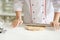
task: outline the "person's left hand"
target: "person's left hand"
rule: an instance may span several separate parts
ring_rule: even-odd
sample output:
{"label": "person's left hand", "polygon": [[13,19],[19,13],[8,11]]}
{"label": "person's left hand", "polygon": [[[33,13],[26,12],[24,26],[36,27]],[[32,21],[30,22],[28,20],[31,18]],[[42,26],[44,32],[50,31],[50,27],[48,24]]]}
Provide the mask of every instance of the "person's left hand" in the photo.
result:
{"label": "person's left hand", "polygon": [[60,25],[60,23],[55,21],[53,21],[52,23],[51,21],[51,26],[55,28],[57,31],[59,29]]}

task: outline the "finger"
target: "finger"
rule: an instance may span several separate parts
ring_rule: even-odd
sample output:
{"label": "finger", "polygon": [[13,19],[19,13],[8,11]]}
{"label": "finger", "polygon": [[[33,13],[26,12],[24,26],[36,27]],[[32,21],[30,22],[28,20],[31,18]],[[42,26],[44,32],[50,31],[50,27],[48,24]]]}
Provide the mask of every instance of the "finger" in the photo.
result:
{"label": "finger", "polygon": [[24,22],[22,21],[18,24],[22,24]]}
{"label": "finger", "polygon": [[15,27],[16,27],[17,23],[13,23],[12,26]]}
{"label": "finger", "polygon": [[60,27],[60,22],[59,25]]}
{"label": "finger", "polygon": [[21,25],[23,22],[22,20]]}
{"label": "finger", "polygon": [[51,21],[50,25],[53,26]]}
{"label": "finger", "polygon": [[19,25],[20,21],[18,21],[16,25],[16,27]]}
{"label": "finger", "polygon": [[16,28],[14,27],[16,27],[18,22],[16,21],[15,20],[12,24],[12,27]]}
{"label": "finger", "polygon": [[50,25],[53,26],[53,23],[51,21]]}
{"label": "finger", "polygon": [[56,27],[56,23],[53,23],[54,27]]}
{"label": "finger", "polygon": [[58,30],[59,28],[59,23],[56,23],[55,25],[55,29]]}

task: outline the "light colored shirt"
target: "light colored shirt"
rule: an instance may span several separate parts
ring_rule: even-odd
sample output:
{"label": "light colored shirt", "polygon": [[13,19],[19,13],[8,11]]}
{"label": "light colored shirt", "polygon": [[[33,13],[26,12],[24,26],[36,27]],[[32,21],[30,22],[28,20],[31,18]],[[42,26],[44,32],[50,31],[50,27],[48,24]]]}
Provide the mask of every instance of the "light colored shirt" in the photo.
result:
{"label": "light colored shirt", "polygon": [[46,24],[50,24],[51,21],[52,23],[54,16],[54,11],[52,3],[51,4],[50,0],[14,0],[14,10],[17,11],[23,11],[24,15],[24,21],[23,19],[24,23],[40,23],[43,24],[41,23]]}
{"label": "light colored shirt", "polygon": [[52,4],[53,2],[54,11],[56,12],[60,12],[60,0],[51,0]]}

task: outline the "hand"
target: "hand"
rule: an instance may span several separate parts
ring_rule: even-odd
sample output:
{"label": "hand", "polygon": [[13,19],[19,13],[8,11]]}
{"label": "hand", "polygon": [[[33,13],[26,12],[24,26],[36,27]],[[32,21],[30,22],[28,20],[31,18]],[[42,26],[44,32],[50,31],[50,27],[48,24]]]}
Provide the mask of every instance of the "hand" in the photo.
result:
{"label": "hand", "polygon": [[55,21],[51,23],[51,27],[52,25],[57,31],[59,29],[60,23]]}
{"label": "hand", "polygon": [[12,23],[13,28],[14,27],[17,27],[18,25],[23,23],[23,21],[21,20],[15,19]]}

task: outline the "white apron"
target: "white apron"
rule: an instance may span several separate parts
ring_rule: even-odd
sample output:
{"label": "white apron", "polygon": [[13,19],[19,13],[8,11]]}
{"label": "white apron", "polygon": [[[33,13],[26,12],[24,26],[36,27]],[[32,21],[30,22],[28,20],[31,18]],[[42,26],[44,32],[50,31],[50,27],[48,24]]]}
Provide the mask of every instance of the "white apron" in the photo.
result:
{"label": "white apron", "polygon": [[49,1],[51,0],[22,0],[24,1],[20,0],[15,0],[14,3],[14,10],[17,11],[23,11],[24,15],[24,21],[23,19],[24,23],[38,23],[43,24],[41,23],[46,24],[50,24],[51,21],[52,23],[54,16],[54,10],[51,2]]}

